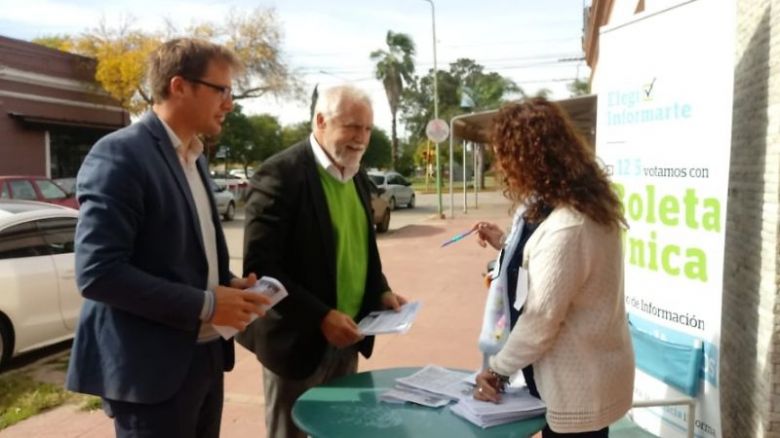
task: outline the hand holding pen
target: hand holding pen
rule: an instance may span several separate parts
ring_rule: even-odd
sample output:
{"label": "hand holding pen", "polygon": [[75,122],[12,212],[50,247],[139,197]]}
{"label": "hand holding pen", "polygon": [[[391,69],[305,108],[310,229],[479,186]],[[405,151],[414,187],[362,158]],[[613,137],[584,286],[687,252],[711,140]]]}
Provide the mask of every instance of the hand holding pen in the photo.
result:
{"label": "hand holding pen", "polygon": [[477,232],[477,236],[478,238],[477,243],[484,248],[488,244],[495,249],[498,250],[502,248],[505,233],[498,225],[488,222],[480,221],[473,226],[472,230]]}
{"label": "hand holding pen", "polygon": [[468,230],[458,234],[443,243],[440,247],[444,247],[461,240],[471,234],[476,232],[478,235],[478,239],[477,243],[482,247],[486,247],[486,244],[490,244],[494,248],[498,250],[501,247],[504,233],[497,225],[487,222],[478,222]]}
{"label": "hand holding pen", "polygon": [[472,227],[471,229],[464,232],[458,234],[449,239],[442,244],[441,247],[444,247],[461,240],[471,234],[477,231],[476,227]]}

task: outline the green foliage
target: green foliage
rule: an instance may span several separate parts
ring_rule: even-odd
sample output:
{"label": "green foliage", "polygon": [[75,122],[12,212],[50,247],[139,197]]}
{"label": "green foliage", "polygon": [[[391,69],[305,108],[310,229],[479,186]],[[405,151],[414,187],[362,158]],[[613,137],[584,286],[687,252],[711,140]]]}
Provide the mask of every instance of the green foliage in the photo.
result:
{"label": "green foliage", "polygon": [[411,155],[403,155],[398,158],[396,165],[396,171],[403,175],[408,177],[414,175],[415,171],[415,165],[413,159]]}
{"label": "green foliage", "polygon": [[371,168],[388,168],[391,164],[391,141],[383,130],[377,127],[373,127],[368,147],[362,159],[363,166]]}
{"label": "green foliage", "polygon": [[96,411],[102,409],[102,400],[100,397],[94,396],[85,395],[79,409],[81,411],[89,412]]}
{"label": "green foliage", "polygon": [[246,115],[243,114],[241,105],[235,105],[232,111],[226,115],[222,130],[217,143],[218,147],[226,149],[227,154],[226,161],[237,162],[244,164],[252,161],[255,153],[255,137],[253,127]]}
{"label": "green foliage", "polygon": [[581,96],[590,94],[590,86],[589,82],[578,78],[571,82],[567,87],[571,93],[571,97]]}
{"label": "green foliage", "polygon": [[391,124],[392,146],[390,160],[391,167],[395,167],[395,161],[398,156],[397,114],[405,84],[413,83],[415,45],[411,37],[405,34],[388,31],[386,37],[387,50],[382,49],[373,51],[370,55],[370,59],[376,63],[375,72],[376,78],[383,82],[391,112],[392,119]]}
{"label": "green foliage", "polygon": [[63,404],[71,396],[65,390],[58,386],[48,383],[42,383],[35,380],[28,375],[17,373],[6,373],[0,377],[0,430],[8,427],[47,409]]}
{"label": "green foliage", "polygon": [[282,129],[278,121],[274,116],[266,114],[247,116],[243,114],[241,105],[236,104],[232,112],[227,115],[217,144],[227,149],[228,160],[232,162],[240,162],[245,171],[252,163],[261,162],[282,149]]}
{"label": "green foliage", "polygon": [[[439,70],[437,75],[439,106],[439,118],[449,121],[452,117],[470,111],[476,112],[496,108],[506,101],[519,96],[524,96],[524,91],[512,81],[494,72],[485,72],[484,67],[469,59],[460,59],[450,64],[449,70]],[[418,144],[425,139],[425,126],[433,117],[433,71],[429,70],[428,74],[418,78],[404,91],[401,102],[401,119],[405,123],[411,143]],[[460,108],[462,92],[467,93],[473,102],[474,107],[467,109]]]}
{"label": "green foliage", "polygon": [[281,144],[282,148],[286,148],[308,138],[311,133],[311,125],[310,121],[302,121],[294,124],[283,126],[281,133]]}
{"label": "green foliage", "polygon": [[268,114],[261,114],[248,117],[253,129],[254,141],[255,148],[252,157],[252,161],[263,161],[281,150],[285,146],[282,142],[282,129],[276,117]]}

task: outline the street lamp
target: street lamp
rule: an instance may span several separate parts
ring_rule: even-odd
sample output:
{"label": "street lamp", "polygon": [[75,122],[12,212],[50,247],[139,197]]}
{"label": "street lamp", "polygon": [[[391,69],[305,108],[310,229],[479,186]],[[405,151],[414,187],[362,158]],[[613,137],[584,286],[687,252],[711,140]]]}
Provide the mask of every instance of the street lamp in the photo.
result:
{"label": "street lamp", "polygon": [[[431,6],[433,45],[433,64],[434,106],[434,119],[438,119],[438,96],[437,63],[436,38],[435,13],[435,5],[433,0],[421,0],[428,2]],[[435,147],[436,161],[436,180],[438,203],[438,214],[440,218],[443,218],[441,174],[441,170],[439,152],[439,143],[437,142]]]}

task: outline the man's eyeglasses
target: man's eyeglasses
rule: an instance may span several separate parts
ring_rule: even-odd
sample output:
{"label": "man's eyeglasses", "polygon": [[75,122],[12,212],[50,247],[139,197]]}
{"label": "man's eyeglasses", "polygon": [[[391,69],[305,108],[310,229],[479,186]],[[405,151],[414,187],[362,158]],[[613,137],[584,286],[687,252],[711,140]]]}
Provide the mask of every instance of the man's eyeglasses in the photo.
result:
{"label": "man's eyeglasses", "polygon": [[204,85],[218,92],[223,101],[226,100],[232,96],[232,86],[224,86],[211,83],[200,79],[190,78],[184,77],[184,79],[190,82],[199,84]]}

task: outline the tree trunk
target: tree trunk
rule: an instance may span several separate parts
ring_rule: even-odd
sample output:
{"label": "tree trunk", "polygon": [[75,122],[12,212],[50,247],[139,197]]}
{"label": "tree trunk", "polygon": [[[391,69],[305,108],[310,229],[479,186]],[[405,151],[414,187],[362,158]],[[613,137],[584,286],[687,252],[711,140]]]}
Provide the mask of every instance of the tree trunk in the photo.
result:
{"label": "tree trunk", "polygon": [[395,170],[396,161],[398,154],[398,140],[396,130],[396,114],[394,111],[392,114],[391,139],[392,137],[391,146],[391,169]]}

